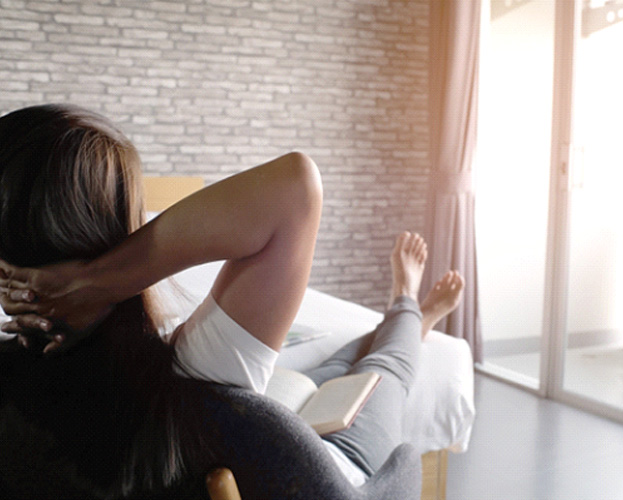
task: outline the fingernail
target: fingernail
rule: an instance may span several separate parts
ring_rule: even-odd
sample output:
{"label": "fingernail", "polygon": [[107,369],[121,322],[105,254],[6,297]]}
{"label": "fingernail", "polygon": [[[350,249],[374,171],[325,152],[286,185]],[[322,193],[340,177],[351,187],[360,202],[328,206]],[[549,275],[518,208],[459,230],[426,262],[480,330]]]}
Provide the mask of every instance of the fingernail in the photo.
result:
{"label": "fingernail", "polygon": [[38,324],[39,324],[39,327],[45,331],[49,331],[51,329],[51,325],[52,326],[50,322],[45,320],[40,320]]}
{"label": "fingernail", "polygon": [[32,291],[27,290],[22,293],[22,300],[30,302],[34,297],[34,295]]}
{"label": "fingernail", "polygon": [[54,338],[58,343],[62,343],[65,339],[64,335],[60,334],[58,334],[54,336]]}

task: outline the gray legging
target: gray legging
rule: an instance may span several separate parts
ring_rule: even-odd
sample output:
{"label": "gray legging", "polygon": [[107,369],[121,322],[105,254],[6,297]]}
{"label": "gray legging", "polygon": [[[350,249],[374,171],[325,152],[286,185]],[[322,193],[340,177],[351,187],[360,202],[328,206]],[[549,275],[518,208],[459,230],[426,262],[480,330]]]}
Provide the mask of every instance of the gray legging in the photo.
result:
{"label": "gray legging", "polygon": [[417,302],[404,295],[396,299],[382,321],[374,331],[349,343],[320,365],[305,373],[318,385],[328,380],[348,374],[367,372],[376,372],[383,376],[381,382],[349,429],[328,435],[323,438],[334,444],[369,476],[377,471],[396,447],[403,442],[402,420],[409,392],[414,383],[420,356],[422,315]]}

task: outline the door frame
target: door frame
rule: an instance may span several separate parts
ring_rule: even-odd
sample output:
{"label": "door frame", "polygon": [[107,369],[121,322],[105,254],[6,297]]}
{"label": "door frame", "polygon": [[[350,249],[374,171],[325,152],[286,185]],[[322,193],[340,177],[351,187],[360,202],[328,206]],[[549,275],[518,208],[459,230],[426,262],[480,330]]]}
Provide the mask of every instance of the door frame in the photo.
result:
{"label": "door frame", "polygon": [[578,31],[581,20],[581,0],[557,0],[555,12],[554,71],[550,176],[550,198],[549,205],[543,330],[541,348],[541,386],[545,397],[557,398],[563,386],[565,351],[567,336],[567,300],[569,277],[568,267],[570,262],[569,240],[570,214],[570,182],[573,165],[573,117],[575,58]]}
{"label": "door frame", "polygon": [[575,157],[576,150],[573,123],[573,116],[577,63],[576,56],[582,28],[582,0],[557,0],[556,5],[554,91],[552,123],[552,150],[550,189],[550,205],[548,229],[548,251],[546,265],[547,272],[542,345],[541,385],[545,392],[545,396],[566,404],[609,418],[623,422],[623,409],[572,392],[564,388],[565,357],[568,337],[568,302],[571,236],[570,232],[572,181],[577,163]]}

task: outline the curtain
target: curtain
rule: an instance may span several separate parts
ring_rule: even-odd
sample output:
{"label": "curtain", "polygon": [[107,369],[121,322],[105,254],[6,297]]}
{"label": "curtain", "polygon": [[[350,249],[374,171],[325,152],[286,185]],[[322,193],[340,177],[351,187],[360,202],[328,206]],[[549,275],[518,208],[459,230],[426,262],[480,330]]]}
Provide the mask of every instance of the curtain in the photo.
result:
{"label": "curtain", "polygon": [[479,42],[481,0],[430,0],[430,92],[429,96],[431,169],[427,205],[425,234],[429,256],[422,289],[427,290],[449,269],[459,270],[466,280],[463,301],[456,311],[437,325],[436,329],[467,340],[471,347],[475,362],[482,362],[482,344],[479,313],[474,220],[474,192],[472,180],[472,169],[476,142]]}

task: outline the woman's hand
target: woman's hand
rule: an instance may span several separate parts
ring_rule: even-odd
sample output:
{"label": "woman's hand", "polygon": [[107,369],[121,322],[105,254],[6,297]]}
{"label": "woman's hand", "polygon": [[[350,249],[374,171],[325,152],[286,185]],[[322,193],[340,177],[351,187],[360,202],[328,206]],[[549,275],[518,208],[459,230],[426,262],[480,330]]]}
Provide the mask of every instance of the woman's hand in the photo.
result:
{"label": "woman's hand", "polygon": [[107,316],[114,305],[107,300],[108,294],[96,286],[89,275],[87,263],[83,261],[71,261],[38,268],[20,268],[0,260],[0,303],[6,314],[13,317],[10,321],[2,325],[2,332],[19,334],[21,344],[28,346],[30,337],[39,336],[48,340],[43,352],[49,352],[60,349],[65,350],[89,334],[97,324]]}

